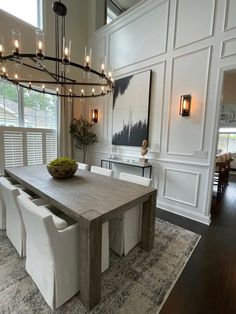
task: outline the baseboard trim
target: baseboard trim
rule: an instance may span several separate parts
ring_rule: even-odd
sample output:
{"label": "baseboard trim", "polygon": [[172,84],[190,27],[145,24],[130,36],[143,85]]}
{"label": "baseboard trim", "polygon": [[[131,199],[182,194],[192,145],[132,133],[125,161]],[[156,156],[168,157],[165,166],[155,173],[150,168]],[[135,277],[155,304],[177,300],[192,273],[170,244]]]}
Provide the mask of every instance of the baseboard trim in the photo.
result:
{"label": "baseboard trim", "polygon": [[162,208],[161,209],[178,215],[204,224],[206,225],[210,225],[211,221],[211,217],[209,216],[205,216],[201,214],[188,211],[184,209],[175,207],[170,207],[165,203],[157,200],[156,207]]}

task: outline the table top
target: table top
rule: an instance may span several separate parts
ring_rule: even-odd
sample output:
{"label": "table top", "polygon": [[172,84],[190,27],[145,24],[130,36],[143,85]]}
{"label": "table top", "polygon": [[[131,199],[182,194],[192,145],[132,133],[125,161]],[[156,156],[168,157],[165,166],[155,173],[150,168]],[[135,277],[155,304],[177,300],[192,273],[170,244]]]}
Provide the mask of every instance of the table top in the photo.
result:
{"label": "table top", "polygon": [[153,166],[151,164],[147,162],[145,163],[133,160],[126,161],[126,160],[111,158],[104,158],[106,159],[102,159],[101,161],[105,161],[119,164],[129,165],[143,168],[148,168]]}
{"label": "table top", "polygon": [[74,177],[67,179],[53,179],[47,171],[46,165],[37,165],[35,166],[29,166],[9,168],[5,168],[5,173],[9,175],[44,199],[48,201],[76,220],[79,220],[80,216],[91,211],[95,212],[102,217],[102,221],[104,222],[141,202],[146,201],[150,195],[157,191],[156,189],[131,183],[114,178],[108,177],[82,170],[78,170]]}

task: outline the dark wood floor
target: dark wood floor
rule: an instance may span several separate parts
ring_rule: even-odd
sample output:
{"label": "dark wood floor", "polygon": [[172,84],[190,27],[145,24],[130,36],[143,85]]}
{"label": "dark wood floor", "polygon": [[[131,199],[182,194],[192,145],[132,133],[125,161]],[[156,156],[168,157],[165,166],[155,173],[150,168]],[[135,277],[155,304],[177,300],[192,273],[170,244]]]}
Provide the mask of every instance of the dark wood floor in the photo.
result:
{"label": "dark wood floor", "polygon": [[212,224],[208,227],[196,222],[159,210],[157,215],[161,218],[200,234],[202,237],[185,268],[164,305],[160,313],[163,314],[206,314],[217,313],[231,314],[236,313],[236,176],[231,176],[229,184],[221,198],[213,197],[212,208]]}

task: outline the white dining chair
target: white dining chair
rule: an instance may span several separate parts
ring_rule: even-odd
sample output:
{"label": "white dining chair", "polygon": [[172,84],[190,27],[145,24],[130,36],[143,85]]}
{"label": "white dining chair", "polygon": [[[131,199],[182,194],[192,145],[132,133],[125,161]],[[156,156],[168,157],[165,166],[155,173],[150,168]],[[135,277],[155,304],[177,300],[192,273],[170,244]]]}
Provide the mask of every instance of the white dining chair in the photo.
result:
{"label": "white dining chair", "polygon": [[78,166],[78,169],[83,170],[84,170],[88,171],[89,167],[89,165],[84,163],[81,163],[77,162]]}
{"label": "white dining chair", "polygon": [[5,178],[0,178],[0,188],[3,201],[5,207],[6,227],[6,232],[7,236],[11,242],[14,246],[21,257],[25,256],[25,230],[20,212],[16,198],[21,193],[27,197],[31,197],[13,185]]}
{"label": "white dining chair", "polygon": [[[109,268],[109,222],[106,222],[102,224],[102,257],[103,271]],[[106,176],[110,177],[113,175],[113,171],[109,169],[99,167],[95,166],[91,166],[91,172]]]}
{"label": "white dining chair", "polygon": [[79,224],[75,223],[71,225],[59,217],[57,217],[45,206],[38,206],[29,199],[23,195],[19,195],[17,199],[25,226],[27,236],[26,241],[26,269],[39,289],[48,305],[53,309],[57,308],[64,303],[79,291]]}
{"label": "white dining chair", "polygon": [[5,182],[6,185],[7,183],[8,185],[9,181],[2,177],[0,179],[0,228],[1,230],[5,230],[6,228],[6,210],[5,203],[3,198],[1,185],[1,181]]}
{"label": "white dining chair", "polygon": [[[1,185],[0,187],[0,228],[1,230],[5,230],[6,228],[6,209],[4,200],[2,194],[1,189]],[[16,185],[17,182],[12,181],[16,184],[13,184],[9,178],[7,177],[0,177],[0,181],[4,182],[5,184],[14,185],[15,188],[19,186],[19,184]]]}
{"label": "white dining chair", "polygon": [[[142,210],[142,206],[143,205],[139,204],[126,211],[125,213],[117,217],[112,218],[109,222],[109,235],[110,249],[120,255],[127,255],[131,249],[135,247],[139,243],[141,239],[141,232]],[[126,173],[120,173],[120,179],[129,182],[134,183],[145,186],[151,186],[151,179],[139,176]]]}
{"label": "white dining chair", "polygon": [[112,177],[113,173],[113,171],[109,169],[96,166],[91,166],[91,172],[107,176]]}

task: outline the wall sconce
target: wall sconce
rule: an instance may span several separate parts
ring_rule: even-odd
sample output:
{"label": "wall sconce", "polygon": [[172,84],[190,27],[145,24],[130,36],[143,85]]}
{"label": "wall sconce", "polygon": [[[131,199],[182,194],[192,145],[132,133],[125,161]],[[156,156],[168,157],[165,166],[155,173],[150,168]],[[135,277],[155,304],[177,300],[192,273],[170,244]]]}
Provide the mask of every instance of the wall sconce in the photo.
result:
{"label": "wall sconce", "polygon": [[180,101],[179,114],[183,116],[189,116],[190,114],[191,97],[191,95],[182,95],[180,99]]}
{"label": "wall sconce", "polygon": [[98,110],[96,109],[92,109],[91,113],[92,117],[92,121],[95,123],[99,122],[98,121]]}

